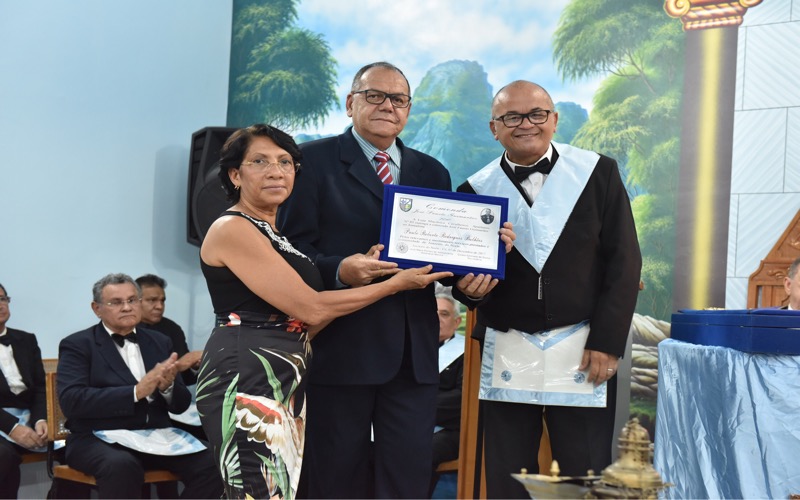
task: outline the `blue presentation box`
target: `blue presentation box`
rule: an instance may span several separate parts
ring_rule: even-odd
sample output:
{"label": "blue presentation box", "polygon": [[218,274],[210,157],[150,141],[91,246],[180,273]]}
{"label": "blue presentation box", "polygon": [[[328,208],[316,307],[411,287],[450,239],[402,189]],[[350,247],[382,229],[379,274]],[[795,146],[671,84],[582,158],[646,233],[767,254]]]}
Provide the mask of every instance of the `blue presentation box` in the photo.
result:
{"label": "blue presentation box", "polygon": [[672,315],[671,338],[695,344],[726,347],[746,352],[757,353],[769,353],[791,355],[800,355],[800,311],[792,311],[777,309],[754,309],[750,310],[682,310]]}

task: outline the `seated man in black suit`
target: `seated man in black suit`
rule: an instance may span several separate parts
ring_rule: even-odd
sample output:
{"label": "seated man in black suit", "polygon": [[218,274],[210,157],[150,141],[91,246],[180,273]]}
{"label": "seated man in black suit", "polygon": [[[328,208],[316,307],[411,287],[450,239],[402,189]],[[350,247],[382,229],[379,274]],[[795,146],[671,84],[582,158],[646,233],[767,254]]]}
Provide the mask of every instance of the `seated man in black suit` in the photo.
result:
{"label": "seated man in black suit", "polygon": [[185,385],[194,385],[197,380],[197,372],[199,368],[202,350],[189,351],[184,332],[177,323],[164,316],[166,298],[165,293],[167,282],[162,278],[153,274],[146,274],[135,279],[142,292],[142,317],[139,326],[158,331],[168,336],[172,341],[174,351],[178,354],[178,369],[181,373]]}
{"label": "seated man in black suit", "polygon": [[4,287],[0,284],[0,430],[2,434],[0,441],[0,498],[16,498],[20,483],[20,472],[21,454],[29,450],[40,450],[46,445],[47,433],[45,375],[40,351],[35,335],[23,331],[7,328],[6,324],[10,317],[10,299]]}
{"label": "seated man in black suit", "polygon": [[101,321],[96,325],[67,337],[60,342],[57,387],[59,399],[70,432],[66,446],[66,461],[69,466],[96,477],[99,498],[136,498],[141,496],[144,471],[148,469],[167,469],[179,475],[184,485],[183,498],[219,498],[223,489],[211,452],[189,434],[172,428],[168,412],[181,413],[189,406],[191,396],[178,373],[178,357],[169,338],[158,332],[136,327],[141,318],[141,290],[128,275],[111,273],[94,284],[92,308]]}
{"label": "seated man in black suit", "polygon": [[[464,337],[454,335],[461,322],[460,305],[452,296],[447,287],[437,287],[436,299],[439,322],[439,360],[440,374],[437,401],[435,433],[433,439],[433,470],[435,471],[440,464],[458,458],[460,435],[463,365]],[[439,478],[434,475],[432,488]]]}
{"label": "seated man in black suit", "polygon": [[782,308],[784,309],[800,311],[800,256],[793,261],[788,270],[787,275],[784,280],[785,290],[789,299],[788,304]]}

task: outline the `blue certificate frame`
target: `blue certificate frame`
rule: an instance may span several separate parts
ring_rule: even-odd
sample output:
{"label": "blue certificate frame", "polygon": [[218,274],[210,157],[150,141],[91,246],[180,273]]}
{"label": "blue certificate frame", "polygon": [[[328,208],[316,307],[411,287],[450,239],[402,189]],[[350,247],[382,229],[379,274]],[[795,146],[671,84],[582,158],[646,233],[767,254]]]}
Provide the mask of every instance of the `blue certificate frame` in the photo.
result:
{"label": "blue certificate frame", "polygon": [[380,256],[382,260],[395,262],[402,268],[420,267],[433,264],[433,271],[449,271],[458,276],[469,274],[488,274],[495,278],[504,279],[506,255],[505,246],[497,233],[508,218],[508,198],[445,191],[401,185],[386,185],[384,191],[382,219],[380,242],[385,246]]}

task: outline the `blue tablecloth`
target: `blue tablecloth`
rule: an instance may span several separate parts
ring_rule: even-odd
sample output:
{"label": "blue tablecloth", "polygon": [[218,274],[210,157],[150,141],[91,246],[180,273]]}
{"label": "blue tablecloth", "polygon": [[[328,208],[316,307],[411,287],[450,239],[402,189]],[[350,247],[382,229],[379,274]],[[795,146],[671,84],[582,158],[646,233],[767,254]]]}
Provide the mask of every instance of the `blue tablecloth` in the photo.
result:
{"label": "blue tablecloth", "polygon": [[793,493],[800,493],[800,356],[747,353],[724,347],[698,345],[667,339],[659,344],[659,372],[654,464],[663,481],[675,484],[662,495],[666,498],[786,498]]}

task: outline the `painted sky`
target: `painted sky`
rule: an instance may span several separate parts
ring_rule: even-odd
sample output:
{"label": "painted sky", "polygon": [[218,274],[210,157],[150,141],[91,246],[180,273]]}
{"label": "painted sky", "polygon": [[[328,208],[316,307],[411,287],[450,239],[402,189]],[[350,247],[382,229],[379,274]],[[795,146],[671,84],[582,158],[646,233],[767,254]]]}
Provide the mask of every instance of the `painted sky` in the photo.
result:
{"label": "painted sky", "polygon": [[591,100],[601,78],[562,83],[554,64],[551,47],[551,39],[562,11],[570,0],[556,0],[524,2],[505,0],[407,0],[400,2],[387,2],[379,0],[342,1],[320,0],[301,0],[298,9],[300,26],[322,34],[329,45],[338,64],[339,83],[336,91],[341,99],[341,109],[333,111],[321,128],[303,132],[338,133],[350,122],[344,112],[344,100],[355,72],[367,62],[386,60],[401,67],[414,90],[428,70],[438,64],[455,59],[475,61],[482,65],[494,90],[513,80],[520,79],[535,81],[548,89],[555,101],[574,101],[591,111]]}

